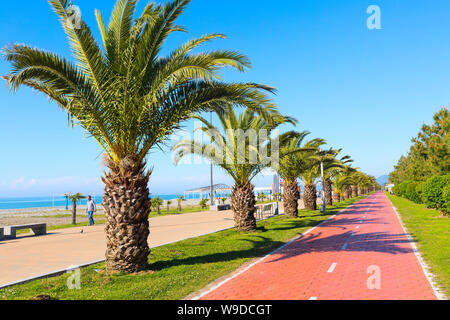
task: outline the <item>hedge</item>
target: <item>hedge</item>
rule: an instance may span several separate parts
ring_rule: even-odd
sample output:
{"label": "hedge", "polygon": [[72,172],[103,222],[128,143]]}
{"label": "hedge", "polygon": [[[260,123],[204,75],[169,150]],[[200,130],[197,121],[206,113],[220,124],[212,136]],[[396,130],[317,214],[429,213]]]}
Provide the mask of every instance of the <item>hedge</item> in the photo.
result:
{"label": "hedge", "polygon": [[417,191],[417,187],[419,184],[419,182],[417,182],[411,181],[413,182],[409,182],[406,186],[406,190],[404,194],[405,198],[406,198],[416,203],[422,203],[422,201],[421,197],[418,193]]}
{"label": "hedge", "polygon": [[450,214],[450,174],[443,176],[436,176],[429,178],[426,182],[406,181],[400,184],[394,186],[392,190],[395,195],[400,196],[419,204],[424,203],[429,208],[438,209],[444,214]]}
{"label": "hedge", "polygon": [[449,202],[450,200],[450,195],[448,190],[450,187],[450,175],[446,175],[444,176],[436,176],[432,177],[426,181],[423,185],[423,191],[422,195],[423,201],[427,206],[427,207],[437,209],[444,213],[448,213]]}

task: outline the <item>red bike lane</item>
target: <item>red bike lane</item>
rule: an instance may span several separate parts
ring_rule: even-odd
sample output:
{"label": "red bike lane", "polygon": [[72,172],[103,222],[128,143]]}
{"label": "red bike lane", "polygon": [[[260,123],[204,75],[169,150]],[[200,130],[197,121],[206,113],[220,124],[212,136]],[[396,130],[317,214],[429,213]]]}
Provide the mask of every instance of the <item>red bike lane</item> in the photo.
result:
{"label": "red bike lane", "polygon": [[294,241],[251,266],[239,271],[201,294],[197,299],[210,300],[435,300],[437,297],[422,268],[411,244],[393,208],[385,194],[377,193],[366,198]]}

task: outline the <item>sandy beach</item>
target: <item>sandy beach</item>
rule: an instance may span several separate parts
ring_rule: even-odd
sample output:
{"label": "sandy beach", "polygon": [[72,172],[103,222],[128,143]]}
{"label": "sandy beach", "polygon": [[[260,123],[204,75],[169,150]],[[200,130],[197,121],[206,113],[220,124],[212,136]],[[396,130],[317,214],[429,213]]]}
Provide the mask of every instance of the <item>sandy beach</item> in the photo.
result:
{"label": "sandy beach", "polygon": [[[10,209],[0,210],[0,226],[5,226],[26,224],[35,223],[47,223],[47,226],[55,226],[69,224],[72,222],[72,207],[70,204],[68,210],[65,210],[65,207],[28,208],[20,209]],[[86,205],[79,205],[77,208],[77,223],[88,222],[88,218],[86,214]],[[199,206],[200,199],[190,199],[182,202],[182,208]],[[104,211],[102,205],[98,204],[95,216],[99,219],[104,220]],[[176,199],[173,199],[171,205],[169,206],[172,210],[178,206]],[[161,208],[163,210],[167,208],[167,201],[165,201]]]}

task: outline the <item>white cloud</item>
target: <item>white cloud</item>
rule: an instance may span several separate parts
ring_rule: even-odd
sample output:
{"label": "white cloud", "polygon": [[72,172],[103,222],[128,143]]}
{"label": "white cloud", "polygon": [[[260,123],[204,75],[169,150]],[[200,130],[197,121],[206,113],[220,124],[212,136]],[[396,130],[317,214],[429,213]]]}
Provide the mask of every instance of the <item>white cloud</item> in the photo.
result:
{"label": "white cloud", "polygon": [[21,177],[10,180],[0,180],[0,197],[21,196],[50,195],[48,194],[61,194],[69,192],[84,192],[86,193],[96,191],[100,191],[104,188],[100,179],[101,178],[75,177],[45,178],[31,178]]}

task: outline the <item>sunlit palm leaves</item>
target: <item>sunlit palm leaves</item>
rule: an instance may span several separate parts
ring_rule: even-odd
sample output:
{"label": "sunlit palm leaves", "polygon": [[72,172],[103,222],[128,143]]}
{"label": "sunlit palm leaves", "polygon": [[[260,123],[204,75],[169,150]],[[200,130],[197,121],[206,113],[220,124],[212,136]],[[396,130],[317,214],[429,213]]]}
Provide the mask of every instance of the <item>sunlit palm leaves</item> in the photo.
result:
{"label": "sunlit palm leaves", "polygon": [[277,137],[271,137],[272,133],[281,125],[287,122],[294,123],[293,119],[283,116],[276,111],[273,106],[256,110],[248,108],[242,113],[237,116],[232,105],[227,105],[217,114],[221,127],[216,127],[205,118],[197,117],[204,125],[200,129],[205,135],[205,141],[183,140],[174,145],[175,160],[178,164],[186,155],[195,155],[203,157],[211,161],[230,175],[237,185],[244,185],[250,182],[264,169],[268,167],[277,167],[279,161],[280,147],[287,136]]}
{"label": "sunlit palm leaves", "polygon": [[256,84],[223,83],[219,71],[226,66],[242,71],[251,66],[248,58],[236,51],[218,50],[205,53],[192,53],[201,45],[215,39],[224,38],[221,34],[206,35],[185,43],[166,57],[160,57],[162,45],[169,35],[185,29],[175,23],[190,1],[186,0],[169,1],[164,6],[151,3],[146,6],[142,15],[134,20],[137,0],[118,0],[107,27],[101,14],[97,10],[96,15],[102,39],[102,48],[95,40],[88,26],[82,20],[79,29],[74,28],[67,12],[70,2],[63,0],[49,0],[50,4],[61,20],[75,58],[75,63],[51,53],[24,45],[14,44],[4,49],[4,56],[12,65],[11,72],[6,78],[10,87],[16,90],[23,84],[44,93],[67,111],[70,117],[98,141],[106,153],[117,163],[129,156],[135,157],[138,164],[143,160],[151,148],[165,143],[168,136],[180,127],[180,123],[192,117],[194,113],[220,108],[224,105],[229,104],[255,108],[270,103],[270,99],[264,94],[272,88]]}

